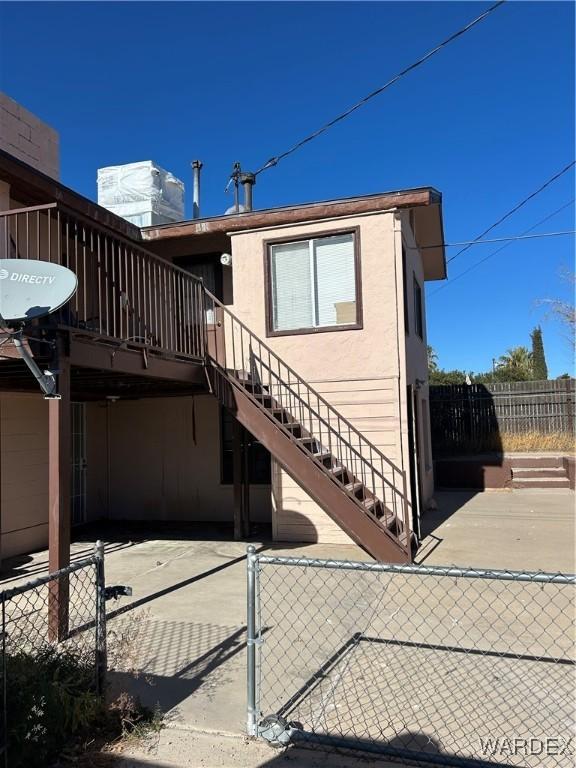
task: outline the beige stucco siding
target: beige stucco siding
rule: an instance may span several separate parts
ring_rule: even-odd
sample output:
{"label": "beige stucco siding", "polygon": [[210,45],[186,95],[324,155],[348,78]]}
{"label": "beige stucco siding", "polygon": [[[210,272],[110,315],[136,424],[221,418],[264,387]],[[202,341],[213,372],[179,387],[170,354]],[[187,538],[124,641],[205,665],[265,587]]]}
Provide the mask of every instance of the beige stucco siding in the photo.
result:
{"label": "beige stucco siding", "polygon": [[[109,515],[111,519],[173,521],[231,521],[233,517],[233,486],[221,484],[219,404],[211,394],[192,397],[156,398],[90,406],[88,421],[88,460],[89,518]],[[251,516],[254,521],[270,520],[270,486],[251,486]]]}
{"label": "beige stucco siding", "polygon": [[[399,343],[397,331],[397,281],[394,242],[395,220],[393,211],[387,213],[341,219],[279,229],[237,234],[232,237],[234,296],[233,312],[286,362],[392,461],[400,461],[402,457],[400,441],[398,387],[399,363]],[[337,330],[312,334],[266,337],[264,259],[265,240],[284,238],[288,241],[304,235],[316,236],[334,229],[340,230],[358,227],[360,240],[362,311],[362,328],[357,330]],[[287,473],[276,467],[273,477],[273,533],[278,540],[316,540],[328,543],[350,541],[346,535]]]}
{"label": "beige stucco siding", "polygon": [[41,395],[21,395],[6,393],[0,395],[0,480],[1,532],[0,556],[4,558],[45,547],[48,539],[47,510],[48,506],[48,407]]}

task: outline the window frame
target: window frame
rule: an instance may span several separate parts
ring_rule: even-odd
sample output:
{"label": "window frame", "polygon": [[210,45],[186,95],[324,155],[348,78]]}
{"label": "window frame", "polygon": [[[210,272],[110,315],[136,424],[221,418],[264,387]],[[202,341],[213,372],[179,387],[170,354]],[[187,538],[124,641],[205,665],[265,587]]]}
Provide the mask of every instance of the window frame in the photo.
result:
{"label": "window frame", "polygon": [[[270,337],[300,335],[342,331],[359,330],[363,329],[363,319],[361,273],[360,244],[360,227],[356,226],[308,233],[294,237],[285,237],[263,240],[264,279],[266,324],[266,336]],[[273,326],[271,246],[301,242],[308,242],[312,240],[319,240],[326,237],[349,234],[353,235],[355,288],[356,318],[355,323],[283,330],[275,330]]]}
{"label": "window frame", "polygon": [[419,281],[418,280],[415,272],[413,272],[413,294],[414,318],[415,333],[423,342],[424,338],[424,318],[423,295],[423,291]]}

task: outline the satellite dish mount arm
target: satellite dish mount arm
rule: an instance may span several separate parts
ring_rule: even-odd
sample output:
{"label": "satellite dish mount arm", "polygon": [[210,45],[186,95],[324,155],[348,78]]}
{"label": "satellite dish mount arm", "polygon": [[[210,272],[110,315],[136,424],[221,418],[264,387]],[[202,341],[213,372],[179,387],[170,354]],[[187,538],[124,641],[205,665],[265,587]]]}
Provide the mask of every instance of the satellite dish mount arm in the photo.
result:
{"label": "satellite dish mount arm", "polygon": [[22,336],[22,331],[21,329],[13,335],[13,343],[18,353],[38,382],[46,399],[59,399],[60,397],[57,392],[56,376],[50,371],[42,372],[31,354],[24,343]]}

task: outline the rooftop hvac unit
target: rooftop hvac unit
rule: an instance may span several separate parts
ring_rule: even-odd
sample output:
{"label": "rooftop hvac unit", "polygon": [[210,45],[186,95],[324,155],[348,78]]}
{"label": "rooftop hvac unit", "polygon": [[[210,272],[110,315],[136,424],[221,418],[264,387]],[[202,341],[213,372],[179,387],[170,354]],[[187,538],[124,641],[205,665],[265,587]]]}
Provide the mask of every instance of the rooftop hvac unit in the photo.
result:
{"label": "rooftop hvac unit", "polygon": [[143,161],[135,163],[99,168],[97,176],[98,204],[140,227],[151,226],[184,220],[184,184],[171,173],[166,171],[152,161]]}

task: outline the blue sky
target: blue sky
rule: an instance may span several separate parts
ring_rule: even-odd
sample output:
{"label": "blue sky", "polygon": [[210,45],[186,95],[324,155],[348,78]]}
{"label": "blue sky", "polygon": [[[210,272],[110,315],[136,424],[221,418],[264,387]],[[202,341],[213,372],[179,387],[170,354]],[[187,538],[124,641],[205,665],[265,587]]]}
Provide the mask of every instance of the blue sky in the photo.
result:
{"label": "blue sky", "polygon": [[[385,81],[486,8],[488,3],[465,2],[339,3],[3,3],[0,7],[0,88],[60,131],[63,182],[95,200],[97,167],[151,158],[189,183],[191,159],[203,160],[203,215],[217,215],[232,203],[223,191],[234,160],[248,169],[257,167]],[[509,2],[426,64],[319,139],[258,178],[254,205],[264,207],[428,185],[443,192],[446,240],[450,242],[472,239],[574,158],[574,4],[566,2]],[[558,276],[562,267],[574,268],[573,237],[519,241],[441,291],[436,283],[427,285],[429,338],[443,367],[482,371],[509,347],[529,343],[529,331],[541,321],[551,376],[571,369],[571,352],[559,326],[536,304],[542,298],[571,296],[571,288]],[[518,235],[574,197],[574,173],[566,175],[496,230],[492,236]],[[498,247],[483,245],[472,248],[449,266],[452,279]],[[536,231],[575,229],[573,205]]]}

